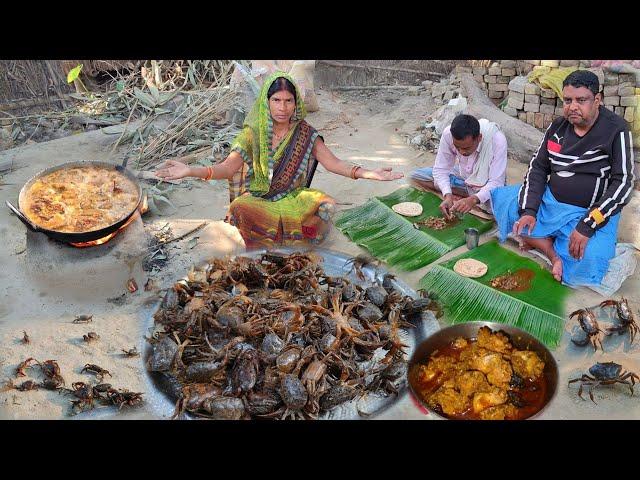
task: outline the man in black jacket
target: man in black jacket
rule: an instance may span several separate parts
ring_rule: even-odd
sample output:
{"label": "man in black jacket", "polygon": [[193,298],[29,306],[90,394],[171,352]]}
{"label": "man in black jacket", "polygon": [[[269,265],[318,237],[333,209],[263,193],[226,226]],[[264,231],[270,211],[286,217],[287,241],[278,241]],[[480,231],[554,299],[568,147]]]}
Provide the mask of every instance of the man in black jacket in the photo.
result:
{"label": "man in black jacket", "polygon": [[502,234],[507,229],[522,237],[526,246],[540,250],[552,261],[552,272],[555,278],[571,285],[599,285],[607,271],[608,261],[614,256],[619,213],[629,201],[633,190],[634,174],[633,144],[630,132],[625,121],[602,106],[598,77],[588,70],[579,70],[570,74],[563,82],[564,117],[554,120],[547,130],[541,144],[532,159],[523,183],[517,191],[517,207],[506,206],[504,193],[496,189],[491,193],[495,211],[497,202],[502,210],[501,220],[496,216]]}

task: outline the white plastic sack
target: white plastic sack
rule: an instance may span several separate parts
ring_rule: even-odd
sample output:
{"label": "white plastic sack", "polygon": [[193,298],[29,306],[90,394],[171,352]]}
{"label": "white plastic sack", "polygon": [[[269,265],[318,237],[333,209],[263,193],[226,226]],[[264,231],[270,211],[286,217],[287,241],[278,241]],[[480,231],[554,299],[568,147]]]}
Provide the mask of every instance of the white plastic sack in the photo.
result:
{"label": "white plastic sack", "polygon": [[609,268],[600,286],[589,288],[606,297],[611,297],[622,285],[625,280],[634,273],[637,265],[636,250],[635,246],[629,243],[617,243],[615,257],[609,263]]}
{"label": "white plastic sack", "polygon": [[314,90],[314,80],[315,60],[298,60],[293,62],[292,66],[288,73],[294,78],[301,91],[306,108],[308,112],[314,112],[319,110],[318,102]]}
{"label": "white plastic sack", "polygon": [[460,97],[450,100],[448,104],[443,106],[433,115],[432,120],[426,127],[429,128],[435,127],[435,131],[438,135],[442,135],[443,130],[448,126],[449,126],[455,117],[466,109],[468,105],[465,97]]}

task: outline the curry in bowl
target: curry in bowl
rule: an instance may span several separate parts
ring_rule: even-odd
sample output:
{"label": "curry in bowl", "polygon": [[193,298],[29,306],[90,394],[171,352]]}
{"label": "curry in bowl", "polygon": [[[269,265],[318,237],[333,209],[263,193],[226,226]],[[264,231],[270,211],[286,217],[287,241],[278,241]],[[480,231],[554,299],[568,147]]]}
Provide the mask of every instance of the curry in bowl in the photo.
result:
{"label": "curry in bowl", "polygon": [[543,355],[533,350],[516,348],[506,332],[493,330],[483,325],[474,337],[457,336],[444,345],[430,353],[428,357],[412,364],[409,371],[409,384],[422,403],[439,415],[449,419],[519,420],[527,418],[539,412],[547,402],[555,389],[555,381],[550,382],[545,370],[549,370]]}

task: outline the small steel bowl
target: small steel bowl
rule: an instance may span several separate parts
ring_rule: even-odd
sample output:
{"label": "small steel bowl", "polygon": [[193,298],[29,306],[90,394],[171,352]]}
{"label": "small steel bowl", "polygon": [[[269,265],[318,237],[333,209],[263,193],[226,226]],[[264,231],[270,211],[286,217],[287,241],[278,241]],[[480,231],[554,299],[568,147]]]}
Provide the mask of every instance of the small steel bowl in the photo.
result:
{"label": "small steel bowl", "polygon": [[527,418],[531,419],[540,415],[547,407],[556,395],[559,376],[559,372],[557,364],[551,353],[544,344],[530,334],[518,328],[500,323],[483,321],[475,321],[457,324],[444,328],[427,338],[419,344],[409,360],[407,372],[409,390],[415,401],[425,409],[441,418],[449,419],[437,413],[423,401],[414,387],[411,373],[415,364],[424,364],[434,351],[444,348],[457,338],[462,337],[466,339],[475,339],[481,327],[486,326],[495,331],[501,330],[510,336],[511,343],[517,350],[528,350],[536,352],[545,363],[544,373],[547,383],[546,394],[542,408]]}

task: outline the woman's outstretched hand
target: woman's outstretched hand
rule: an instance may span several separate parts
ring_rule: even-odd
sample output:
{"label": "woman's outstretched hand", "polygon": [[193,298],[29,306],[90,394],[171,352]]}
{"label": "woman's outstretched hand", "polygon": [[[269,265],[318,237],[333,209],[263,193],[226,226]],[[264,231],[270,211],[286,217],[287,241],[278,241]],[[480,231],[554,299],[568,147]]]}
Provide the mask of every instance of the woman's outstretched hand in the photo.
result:
{"label": "woman's outstretched hand", "polygon": [[362,178],[373,180],[386,181],[390,181],[399,179],[404,177],[404,174],[400,172],[393,172],[391,167],[385,167],[372,170],[365,172]]}
{"label": "woman's outstretched hand", "polygon": [[167,160],[156,170],[155,175],[163,179],[171,180],[175,180],[183,178],[190,175],[190,167],[184,163],[174,160]]}

